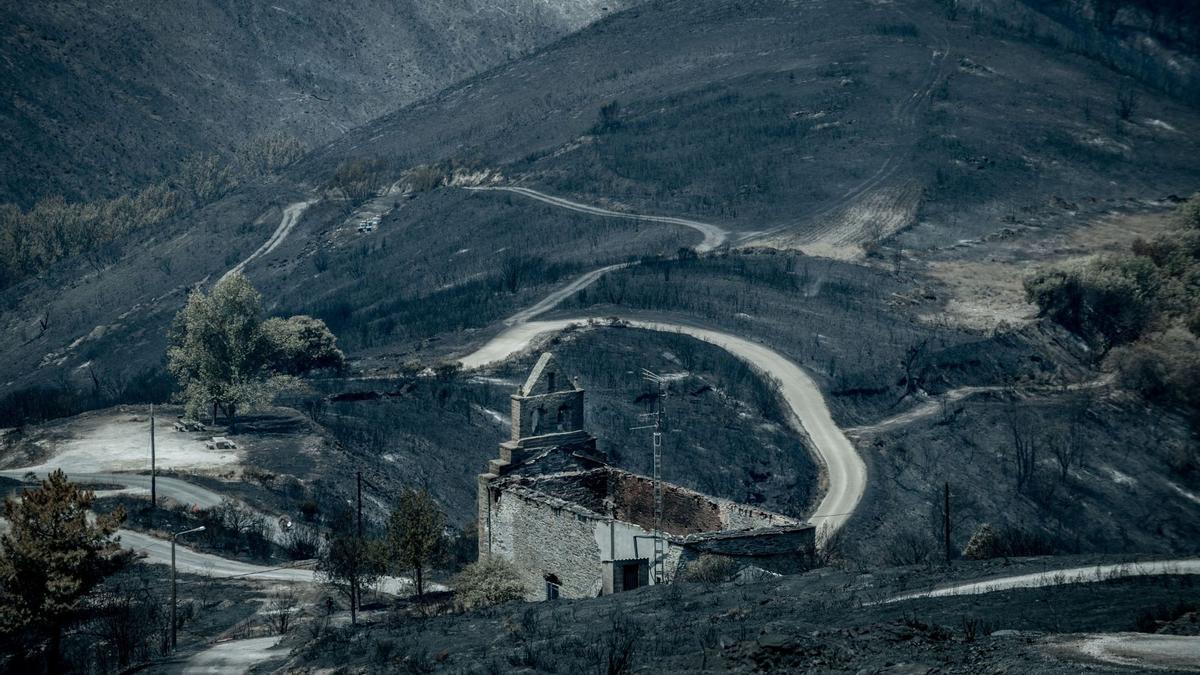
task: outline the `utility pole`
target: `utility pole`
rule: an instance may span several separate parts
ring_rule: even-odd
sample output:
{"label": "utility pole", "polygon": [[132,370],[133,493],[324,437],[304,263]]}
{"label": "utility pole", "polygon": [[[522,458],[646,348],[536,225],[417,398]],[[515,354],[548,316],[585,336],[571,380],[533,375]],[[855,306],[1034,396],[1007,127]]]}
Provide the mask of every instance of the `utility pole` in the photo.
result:
{"label": "utility pole", "polygon": [[171,649],[173,653],[177,646],[177,592],[176,569],[176,555],[175,550],[177,538],[182,535],[198,532],[205,530],[205,526],[199,526],[199,527],[179,532],[174,534],[171,539],[171,606],[170,611],[171,633]]}
{"label": "utility pole", "polygon": [[151,461],[151,499],[152,507],[156,507],[157,503],[156,496],[156,462],[155,429],[154,404],[150,403],[150,439]]}
{"label": "utility pole", "polygon": [[948,564],[951,562],[952,553],[951,548],[951,521],[950,488],[947,480],[944,484],[943,532],[944,536],[945,559]]}

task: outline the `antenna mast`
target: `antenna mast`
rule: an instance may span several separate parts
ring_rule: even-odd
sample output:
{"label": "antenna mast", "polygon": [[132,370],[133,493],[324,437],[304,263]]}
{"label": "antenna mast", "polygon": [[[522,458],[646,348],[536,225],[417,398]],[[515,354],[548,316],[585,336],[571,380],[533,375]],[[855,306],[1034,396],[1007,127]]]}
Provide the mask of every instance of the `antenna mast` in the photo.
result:
{"label": "antenna mast", "polygon": [[662,437],[664,418],[664,400],[666,396],[666,381],[660,376],[647,369],[642,368],[642,378],[658,386],[659,392],[655,400],[655,410],[646,417],[653,417],[652,434],[652,466],[654,513],[653,541],[654,557],[652,563],[653,575],[656,585],[665,582],[666,542],[662,526],[663,516],[662,453]]}

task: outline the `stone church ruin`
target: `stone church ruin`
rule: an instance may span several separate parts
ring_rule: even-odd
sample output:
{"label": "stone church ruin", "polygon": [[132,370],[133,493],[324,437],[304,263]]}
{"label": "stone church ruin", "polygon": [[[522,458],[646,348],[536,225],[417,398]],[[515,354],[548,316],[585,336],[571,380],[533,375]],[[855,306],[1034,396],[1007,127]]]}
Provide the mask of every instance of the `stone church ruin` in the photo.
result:
{"label": "stone church ruin", "polygon": [[654,479],[613,467],[584,426],[584,390],[577,379],[566,377],[552,354],[544,352],[523,384],[511,398],[512,434],[478,480],[478,543],[480,556],[500,556],[511,562],[520,574],[531,600],[589,597],[672,581],[687,565],[705,555],[729,558],[738,569],[751,566],[787,574],[807,568],[813,555],[815,527],[800,520],[663,482],[661,506],[662,578],[656,578]]}

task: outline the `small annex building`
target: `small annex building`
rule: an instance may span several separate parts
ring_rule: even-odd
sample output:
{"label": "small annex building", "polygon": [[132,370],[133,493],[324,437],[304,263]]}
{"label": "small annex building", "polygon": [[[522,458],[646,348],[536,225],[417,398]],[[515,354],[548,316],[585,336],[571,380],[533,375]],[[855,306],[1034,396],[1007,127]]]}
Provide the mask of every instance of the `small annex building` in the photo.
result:
{"label": "small annex building", "polygon": [[739,567],[753,566],[782,574],[801,571],[812,563],[815,529],[807,522],[663,482],[662,492],[663,579],[655,578],[655,526],[654,479],[610,466],[594,437],[584,430],[584,391],[577,379],[564,375],[552,353],[542,354],[525,382],[511,397],[512,435],[500,445],[499,455],[478,478],[478,543],[480,556],[501,556],[516,566],[531,600],[590,597],[673,580],[688,564],[704,555],[729,557]]}

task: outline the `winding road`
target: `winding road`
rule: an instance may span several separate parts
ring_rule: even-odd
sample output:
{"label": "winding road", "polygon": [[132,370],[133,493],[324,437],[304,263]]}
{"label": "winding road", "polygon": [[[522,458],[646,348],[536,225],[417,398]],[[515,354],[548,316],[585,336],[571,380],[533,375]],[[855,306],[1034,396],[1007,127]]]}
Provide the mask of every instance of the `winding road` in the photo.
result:
{"label": "winding road", "polygon": [[234,673],[245,673],[258,664],[270,659],[287,655],[287,648],[279,646],[282,637],[277,636],[261,637],[223,642],[195,654],[182,663],[168,665],[160,672],[169,673],[180,673],[184,675],[230,675]]}
{"label": "winding road", "polygon": [[[187,547],[181,539],[176,548],[176,564],[178,571],[217,578],[246,578],[263,581],[309,584],[315,584],[323,582],[311,567],[312,561],[304,561],[288,566],[262,566],[195,551]],[[122,528],[117,532],[124,547],[144,556],[147,561],[160,564],[170,564],[170,541]],[[388,576],[381,579],[372,589],[379,592],[392,595],[405,595],[409,593],[412,585],[409,578]],[[431,582],[428,586],[429,591],[445,591],[447,587]]]}
{"label": "winding road", "polygon": [[1069,646],[1073,651],[1091,659],[1127,668],[1195,672],[1200,672],[1200,636],[1169,635],[1138,633],[1093,634]]}
{"label": "winding road", "polygon": [[523,324],[537,316],[548,311],[579,291],[593,284],[607,273],[631,266],[635,263],[619,263],[592,270],[582,275],[561,288],[556,290],[531,307],[518,312],[503,322],[505,326],[513,326]]}
{"label": "winding road", "polygon": [[[822,539],[841,528],[853,513],[862,497],[866,482],[866,466],[851,443],[834,422],[823,397],[815,382],[796,364],[777,352],[759,343],[715,330],[675,323],[618,318],[620,325],[647,330],[685,334],[722,348],[778,381],[784,399],[793,414],[799,432],[807,434],[826,470],[827,488],[824,497],[810,518],[820,529]],[[582,317],[549,321],[524,321],[516,322],[479,349],[460,360],[464,368],[474,369],[503,360],[530,347],[539,336],[560,331],[574,324],[591,323],[605,324],[608,320],[597,317]]]}
{"label": "winding road", "polygon": [[892,603],[923,598],[932,598],[979,594],[1023,588],[1032,588],[1080,583],[1092,583],[1130,577],[1174,575],[1200,575],[1200,559],[1192,558],[1135,563],[1124,563],[1068,568],[947,585],[926,591],[914,592],[893,597],[883,602]]}
{"label": "winding road", "polygon": [[[314,570],[297,567],[272,567],[256,565],[192,550],[185,545],[185,538],[180,538],[176,548],[176,565],[179,572],[223,578],[249,577],[257,580],[311,584],[316,582]],[[123,546],[144,557],[149,562],[170,565],[170,541],[127,529],[121,529],[117,532]]]}
{"label": "winding road", "polygon": [[[201,508],[210,508],[219,504],[222,499],[221,495],[208,489],[179,479],[159,475],[156,479],[156,491],[160,496],[169,498],[181,504]],[[86,484],[112,484],[149,492],[151,481],[149,475],[120,473],[69,473],[68,477],[73,481]],[[23,469],[0,471],[0,476],[21,480],[29,472]]]}
{"label": "winding road", "polygon": [[474,191],[502,191],[520,195],[541,202],[564,209],[596,216],[685,226],[696,230],[704,236],[703,241],[694,247],[697,252],[706,252],[719,247],[729,239],[729,232],[720,226],[695,220],[668,216],[658,216],[616,211],[589,205],[544,193],[530,188],[515,186],[473,186],[462,188]]}

